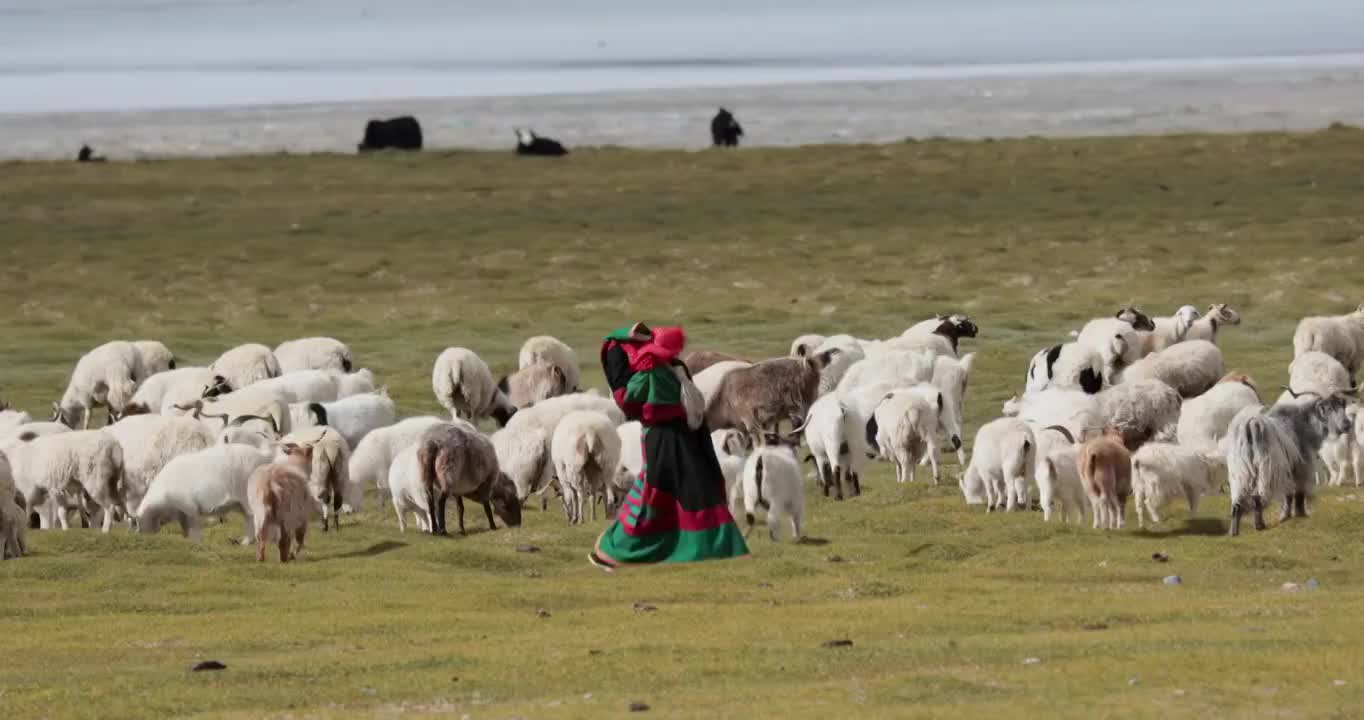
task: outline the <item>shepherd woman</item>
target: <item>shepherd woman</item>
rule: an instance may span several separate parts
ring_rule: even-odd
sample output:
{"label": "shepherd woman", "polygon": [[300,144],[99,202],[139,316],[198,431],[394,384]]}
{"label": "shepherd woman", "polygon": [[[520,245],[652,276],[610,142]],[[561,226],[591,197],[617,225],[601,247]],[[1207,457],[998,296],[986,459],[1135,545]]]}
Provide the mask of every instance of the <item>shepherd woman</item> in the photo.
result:
{"label": "shepherd woman", "polygon": [[680,327],[649,328],[641,323],[608,334],[601,351],[602,366],[614,397],[628,419],[641,421],[644,469],[625,498],[616,520],[599,538],[589,560],[608,570],[622,564],[681,562],[747,556],[748,548],[726,505],[724,477],[702,418],[704,401],[692,383],[686,367],[677,359],[685,345],[685,334]]}

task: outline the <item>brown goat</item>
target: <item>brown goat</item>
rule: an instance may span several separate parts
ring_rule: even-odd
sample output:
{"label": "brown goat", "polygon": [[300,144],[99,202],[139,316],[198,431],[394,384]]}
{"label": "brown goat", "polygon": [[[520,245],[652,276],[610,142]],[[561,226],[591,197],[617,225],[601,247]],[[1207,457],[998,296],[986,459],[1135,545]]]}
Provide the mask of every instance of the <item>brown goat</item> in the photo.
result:
{"label": "brown goat", "polygon": [[540,361],[519,370],[501,379],[497,387],[507,396],[511,404],[518,409],[523,409],[547,399],[567,394],[570,390],[567,378],[562,369],[551,363]]}
{"label": "brown goat", "polygon": [[[313,451],[311,447],[294,445],[287,449],[283,460],[259,467],[253,472],[248,481],[247,498],[256,531],[258,561],[264,563],[267,545],[278,542],[281,564],[293,559],[303,547],[308,521],[315,503],[308,490],[308,475],[312,460]],[[297,543],[291,552],[291,539]]]}
{"label": "brown goat", "polygon": [[693,376],[711,366],[721,362],[729,361],[752,362],[723,352],[704,350],[685,352],[681,357],[682,361]]}
{"label": "brown goat", "polygon": [[1126,499],[1131,495],[1131,455],[1123,442],[1123,434],[1116,428],[1109,426],[1104,429],[1103,433],[1082,443],[1076,454],[1077,467],[1084,488],[1093,508],[1093,528],[1121,529],[1123,525]]}
{"label": "brown goat", "polygon": [[781,420],[788,419],[794,427],[800,425],[817,397],[821,372],[839,350],[833,349],[816,355],[799,358],[781,358],[764,361],[748,367],[736,369],[725,375],[707,406],[706,422],[711,430],[735,428],[760,442],[767,436],[779,433]]}
{"label": "brown goat", "polygon": [[418,461],[427,496],[432,534],[446,535],[445,508],[448,497],[456,498],[459,532],[465,535],[463,497],[477,499],[482,503],[491,529],[495,531],[494,510],[510,528],[521,524],[521,507],[515,486],[509,477],[499,470],[497,455],[491,442],[475,430],[449,423],[442,423],[427,430],[417,442]]}

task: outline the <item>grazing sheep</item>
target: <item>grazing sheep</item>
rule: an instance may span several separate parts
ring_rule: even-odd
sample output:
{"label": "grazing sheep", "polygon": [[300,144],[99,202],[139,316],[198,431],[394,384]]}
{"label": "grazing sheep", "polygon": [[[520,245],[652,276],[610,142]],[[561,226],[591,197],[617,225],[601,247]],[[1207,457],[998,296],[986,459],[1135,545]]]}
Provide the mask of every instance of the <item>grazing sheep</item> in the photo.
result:
{"label": "grazing sheep", "polygon": [[1202,450],[1213,450],[1221,443],[1233,418],[1244,408],[1261,405],[1261,401],[1254,386],[1248,382],[1220,382],[1200,396],[1183,401],[1176,429],[1176,438],[1179,445]]}
{"label": "grazing sheep", "polygon": [[324,533],[332,527],[339,531],[342,505],[347,503],[354,510],[359,510],[363,499],[362,487],[353,484],[349,474],[350,447],[340,433],[329,427],[311,429],[286,436],[280,440],[280,453],[286,455],[299,447],[306,447],[309,451],[310,464],[306,469],[307,488],[322,516]]}
{"label": "grazing sheep", "polygon": [[1100,353],[1087,345],[1073,342],[1053,346],[1038,352],[1031,360],[1026,376],[1025,391],[1031,393],[1053,388],[1063,390],[1080,390],[1091,395],[1099,393],[1103,388],[1106,375],[1104,359]]}
{"label": "grazing sheep", "polygon": [[[366,435],[354,448],[351,454],[348,472],[352,483],[359,489],[371,484],[383,492],[390,488],[388,473],[396,457],[403,449],[413,446],[424,432],[431,427],[443,421],[431,415],[405,419],[389,426],[376,429]],[[426,503],[422,500],[423,509]]]}
{"label": "grazing sheep", "polygon": [[338,394],[337,400],[359,394],[374,392],[377,388],[373,371],[365,368],[347,373],[331,371],[337,382]]}
{"label": "grazing sheep", "polygon": [[837,500],[844,500],[846,487],[850,495],[860,495],[860,475],[866,459],[867,445],[865,430],[868,418],[853,404],[844,405],[834,393],[821,396],[812,406],[803,427],[804,438],[816,465],[820,484],[825,496],[833,489]]}
{"label": "grazing sheep", "polygon": [[793,538],[798,541],[802,538],[801,527],[804,506],[803,481],[796,457],[791,448],[781,445],[771,445],[755,449],[745,462],[742,481],[743,491],[743,503],[747,525],[746,537],[752,530],[755,523],[754,512],[759,509],[765,510],[770,539],[774,542],[779,542],[781,520],[789,517],[793,531]]}
{"label": "grazing sheep", "polygon": [[1125,445],[1123,434],[1116,428],[1109,426],[1101,433],[1080,444],[1076,453],[1077,468],[1085,491],[1091,501],[1094,529],[1122,529],[1124,524],[1125,504],[1132,490],[1131,473],[1131,454]]}
{"label": "grazing sheep", "polygon": [[1143,509],[1155,524],[1161,522],[1159,511],[1177,497],[1184,497],[1188,503],[1190,516],[1197,512],[1200,496],[1216,494],[1220,490],[1226,473],[1226,459],[1214,450],[1197,449],[1169,443],[1148,443],[1135,452],[1131,459],[1131,479],[1134,503],[1140,528],[1145,528]]}
{"label": "grazing sheep", "polygon": [[126,513],[121,488],[123,483],[124,463],[122,448],[113,436],[98,430],[50,434],[8,446],[7,453],[16,485],[23,494],[26,508],[46,514],[44,527],[51,527],[54,521],[59,522],[63,530],[68,529],[66,512],[58,512],[60,495],[68,493],[78,499],[83,516],[90,517],[97,507],[104,511],[103,533],[111,530],[115,509]]}
{"label": "grazing sheep", "polygon": [[447,499],[453,496],[456,500],[459,532],[465,535],[463,497],[478,499],[483,505],[491,530],[496,530],[494,510],[510,528],[521,524],[521,508],[514,485],[507,476],[499,471],[497,456],[491,443],[486,437],[461,425],[443,423],[426,430],[416,445],[422,481],[426,493],[432,534],[446,535],[445,508]]}
{"label": "grazing sheep", "polygon": [[[247,494],[249,513],[254,519],[258,562],[264,562],[268,545],[278,543],[281,564],[295,558],[303,548],[309,516],[315,506],[314,499],[309,497],[307,471],[313,460],[313,448],[304,446],[290,445],[283,448],[283,456],[275,462],[257,467],[248,479]],[[297,542],[291,551],[291,539]]]}
{"label": "grazing sheep", "polygon": [[577,411],[566,415],[557,426],[551,441],[551,459],[562,493],[565,512],[570,524],[580,524],[583,520],[583,506],[585,501],[592,507],[592,520],[596,520],[596,498],[606,499],[608,489],[619,466],[622,452],[621,440],[611,419],[604,414],[592,411]]}
{"label": "grazing sheep", "polygon": [[335,402],[339,397],[339,385],[337,375],[329,371],[309,369],[286,372],[277,377],[257,382],[250,387],[255,390],[266,389],[277,392],[283,401],[290,404],[303,403],[318,403]]}
{"label": "grazing sheep", "polygon": [[135,393],[138,381],[145,376],[141,355],[132,343],[121,341],[113,341],[97,347],[79,359],[60,401],[53,404],[53,421],[63,423],[72,428],[89,429],[93,409],[99,407],[108,408],[111,421],[123,412]]}
{"label": "grazing sheep", "polygon": [[959,340],[964,337],[973,338],[978,335],[978,328],[965,314],[955,313],[947,315],[940,314],[931,319],[923,321],[912,326],[902,334],[901,338],[925,338],[932,335],[937,335],[947,339],[954,355],[959,351]]}
{"label": "grazing sheep", "polygon": [[1154,330],[1148,331],[1138,331],[1142,356],[1164,349],[1185,339],[1188,332],[1193,323],[1201,316],[1194,305],[1183,305],[1171,317],[1153,317]]}
{"label": "grazing sheep", "polygon": [[1306,517],[1306,496],[1313,479],[1313,460],[1327,436],[1351,433],[1353,424],[1346,410],[1351,400],[1340,394],[1299,403],[1280,403],[1263,412],[1258,408],[1245,408],[1233,420],[1228,431],[1228,475],[1232,504],[1230,536],[1239,535],[1240,519],[1249,501],[1254,513],[1255,529],[1264,530],[1263,509],[1266,502],[1282,501],[1281,522],[1294,516]]}
{"label": "grazing sheep", "polygon": [[725,375],[705,412],[705,421],[710,429],[736,428],[755,438],[763,438],[769,432],[775,433],[783,419],[789,420],[794,428],[799,425],[818,395],[820,372],[832,356],[828,353],[805,358],[783,358],[763,361],[750,367],[736,369]]}
{"label": "grazing sheep", "polygon": [[103,430],[117,440],[122,449],[123,467],[122,499],[125,507],[132,509],[138,508],[151,483],[166,464],[176,457],[206,449],[215,443],[214,434],[200,422],[188,417],[172,417],[157,415],[139,415],[125,418]]}
{"label": "grazing sheep", "polygon": [[313,337],[286,341],[275,348],[274,355],[278,362],[281,375],[304,370],[336,371],[350,373],[353,367],[353,356],[349,347],[340,341],[329,337]]}
{"label": "grazing sheep", "polygon": [[1077,447],[1069,430],[1061,426],[1034,427],[1034,438],[1036,442],[1034,475],[1045,522],[1050,522],[1053,510],[1053,501],[1060,506],[1060,518],[1063,523],[1073,516],[1076,523],[1083,524],[1090,506],[1078,469],[1075,455]]}
{"label": "grazing sheep", "polygon": [[254,522],[248,499],[247,484],[255,469],[270,462],[272,454],[244,444],[218,444],[197,452],[175,457],[158,472],[136,512],[138,530],[143,533],[157,533],[165,523],[178,522],[184,535],[197,543],[201,538],[201,517],[220,516],[230,511],[241,511],[245,517],[245,532],[241,544],[249,544],[254,541]]}
{"label": "grazing sheep", "polygon": [[185,389],[177,393],[176,402],[181,404],[188,403],[203,396],[203,390],[213,383],[213,373],[206,367],[185,367],[157,373],[149,377],[139,385],[130,402],[124,406],[121,417],[144,414],[158,414],[163,412],[166,398],[183,385]]}
{"label": "grazing sheep", "polygon": [[[875,440],[881,454],[892,459],[896,466],[896,482],[903,483],[913,479],[918,459],[927,453],[931,463],[934,486],[940,483],[940,470],[937,457],[937,442],[941,415],[945,409],[942,391],[930,384],[920,384],[907,389],[895,390],[886,394],[871,416],[876,425]],[[960,448],[959,438],[953,444]]]}
{"label": "grazing sheep", "polygon": [[1290,378],[1288,387],[1292,389],[1292,393],[1286,391],[1279,401],[1286,400],[1293,392],[1299,395],[1310,393],[1323,398],[1338,393],[1352,393],[1356,386],[1348,370],[1336,358],[1321,352],[1309,351],[1294,358],[1289,367]]}
{"label": "grazing sheep", "polygon": [[[1004,417],[985,424],[978,431],[973,445],[970,463],[958,482],[968,504],[986,503],[988,512],[1000,509],[1008,511],[1027,507],[1027,482],[1032,473],[1033,455],[1036,444],[1033,432],[1026,422],[1016,418]],[[1044,509],[1050,498],[1044,497]]]}
{"label": "grazing sheep", "polygon": [[215,377],[221,377],[228,392],[240,390],[257,382],[280,376],[282,371],[277,358],[268,347],[258,344],[244,344],[226,351],[210,365],[210,369]]}
{"label": "grazing sheep", "polygon": [[396,419],[396,407],[385,389],[381,388],[378,392],[355,395],[330,403],[311,403],[290,405],[291,427],[298,429],[314,426],[326,426],[334,428],[342,435],[348,447],[356,447],[370,432],[393,424]]}
{"label": "grazing sheep", "polygon": [[1089,321],[1078,334],[1076,342],[1089,347],[1100,354],[1104,362],[1105,374],[1111,378],[1119,371],[1141,357],[1143,345],[1137,331],[1153,331],[1155,326],[1151,319],[1136,308],[1128,306],[1121,309],[1111,318],[1100,318]]}
{"label": "grazing sheep", "polygon": [[567,394],[569,390],[567,379],[560,368],[547,362],[539,362],[516,371],[510,375],[504,377],[497,383],[497,389],[515,409],[525,408],[547,399]]}
{"label": "grazing sheep", "polygon": [[554,468],[550,458],[550,444],[557,425],[569,413],[581,410],[594,410],[605,414],[616,424],[624,422],[624,415],[613,399],[587,393],[577,393],[549,399],[517,413],[506,426],[492,436],[501,470],[511,478],[516,488],[518,499],[524,502],[531,494],[542,493],[550,488]]}
{"label": "grazing sheep", "polygon": [[1204,340],[1187,340],[1137,360],[1121,372],[1117,382],[1128,383],[1149,379],[1159,380],[1173,388],[1184,398],[1197,397],[1215,385],[1224,374],[1225,370],[1221,350],[1214,344]]}
{"label": "grazing sheep", "polygon": [[12,475],[11,467],[5,454],[0,451],[0,561],[21,557],[27,553],[25,534],[28,522],[25,500],[18,491]]}
{"label": "grazing sheep", "polygon": [[698,372],[693,370],[693,383],[698,390],[700,390],[708,406],[712,401],[720,386],[723,379],[729,372],[741,368],[751,367],[752,363],[741,361],[724,361],[712,365]]}
{"label": "grazing sheep", "polygon": [[1048,389],[1038,392],[1030,392],[1020,396],[1015,396],[1004,403],[1002,415],[1012,417],[1017,417],[1027,422],[1034,428],[1057,426],[1065,428],[1072,438],[1083,436],[1087,429],[1102,427],[1104,415],[1102,402],[1099,396],[1073,390]]}
{"label": "grazing sheep", "polygon": [[[813,352],[827,340],[826,336],[815,334],[806,334],[800,336],[793,341],[791,346],[789,355],[792,357],[805,357]],[[699,372],[695,368],[691,368],[694,373]]]}
{"label": "grazing sheep", "polygon": [[429,501],[423,481],[417,451],[416,443],[405,447],[398,452],[385,473],[387,485],[385,489],[389,492],[392,504],[397,517],[400,532],[406,532],[407,526],[405,516],[409,513],[414,515],[419,530],[423,532],[431,532],[430,516],[428,512]]}
{"label": "grazing sheep", "polygon": [[1293,340],[1295,359],[1311,351],[1322,352],[1336,359],[1346,368],[1350,378],[1356,378],[1364,359],[1364,303],[1353,312],[1345,315],[1325,317],[1308,317],[1301,320],[1296,328]]}
{"label": "grazing sheep", "polygon": [[523,369],[539,362],[547,362],[562,370],[570,392],[579,392],[580,384],[580,371],[576,354],[570,346],[551,336],[536,336],[525,341],[520,350],[518,358],[518,367]]}
{"label": "grazing sheep", "polygon": [[1241,321],[1239,313],[1224,303],[1210,304],[1208,312],[1191,323],[1183,339],[1188,340],[1203,340],[1215,343],[1217,334],[1220,327],[1225,325],[1230,326],[1239,325]]}
{"label": "grazing sheep", "polygon": [[140,366],[142,374],[137,380],[141,382],[154,375],[176,369],[176,360],[174,355],[167,346],[158,341],[144,340],[131,342],[141,358]]}
{"label": "grazing sheep", "polygon": [[1101,415],[1105,423],[1119,430],[1128,451],[1134,451],[1150,440],[1174,437],[1181,409],[1181,398],[1176,390],[1160,380],[1146,379],[1113,386],[1100,393]]}
{"label": "grazing sheep", "polygon": [[453,419],[463,419],[475,422],[491,415],[500,426],[505,426],[516,409],[494,383],[491,372],[485,362],[474,352],[465,348],[448,348],[439,355],[434,364],[432,380],[434,393],[439,403],[449,411]]}

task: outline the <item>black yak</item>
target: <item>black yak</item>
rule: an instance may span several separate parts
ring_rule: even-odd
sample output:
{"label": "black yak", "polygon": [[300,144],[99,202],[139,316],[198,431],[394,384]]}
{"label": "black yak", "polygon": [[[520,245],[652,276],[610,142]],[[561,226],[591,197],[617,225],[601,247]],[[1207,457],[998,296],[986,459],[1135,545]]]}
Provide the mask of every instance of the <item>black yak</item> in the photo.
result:
{"label": "black yak", "polygon": [[739,139],[745,132],[732,114],[726,108],[720,108],[711,123],[711,133],[714,146],[735,147],[739,145]]}
{"label": "black yak", "polygon": [[422,130],[417,120],[411,116],[401,116],[384,120],[370,120],[366,126],[363,141],[357,146],[360,152],[388,149],[413,150],[421,150],[423,145]]}
{"label": "black yak", "polygon": [[537,156],[563,156],[569,152],[560,142],[549,138],[538,137],[531,129],[517,129],[516,133],[518,140],[516,151],[518,155]]}

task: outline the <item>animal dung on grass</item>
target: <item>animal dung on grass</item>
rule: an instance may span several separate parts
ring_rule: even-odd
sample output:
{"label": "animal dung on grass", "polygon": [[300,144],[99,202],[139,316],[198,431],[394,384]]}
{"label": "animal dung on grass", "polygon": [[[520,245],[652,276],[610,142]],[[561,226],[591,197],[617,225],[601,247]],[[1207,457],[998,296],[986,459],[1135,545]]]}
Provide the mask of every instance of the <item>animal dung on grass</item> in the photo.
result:
{"label": "animal dung on grass", "polygon": [[832,639],[834,640],[829,640],[822,643],[822,647],[831,649],[833,648],[852,647],[854,644],[852,640],[848,639]]}
{"label": "animal dung on grass", "polygon": [[219,661],[213,660],[209,660],[198,663],[191,668],[191,672],[214,671],[224,670],[228,667]]}

